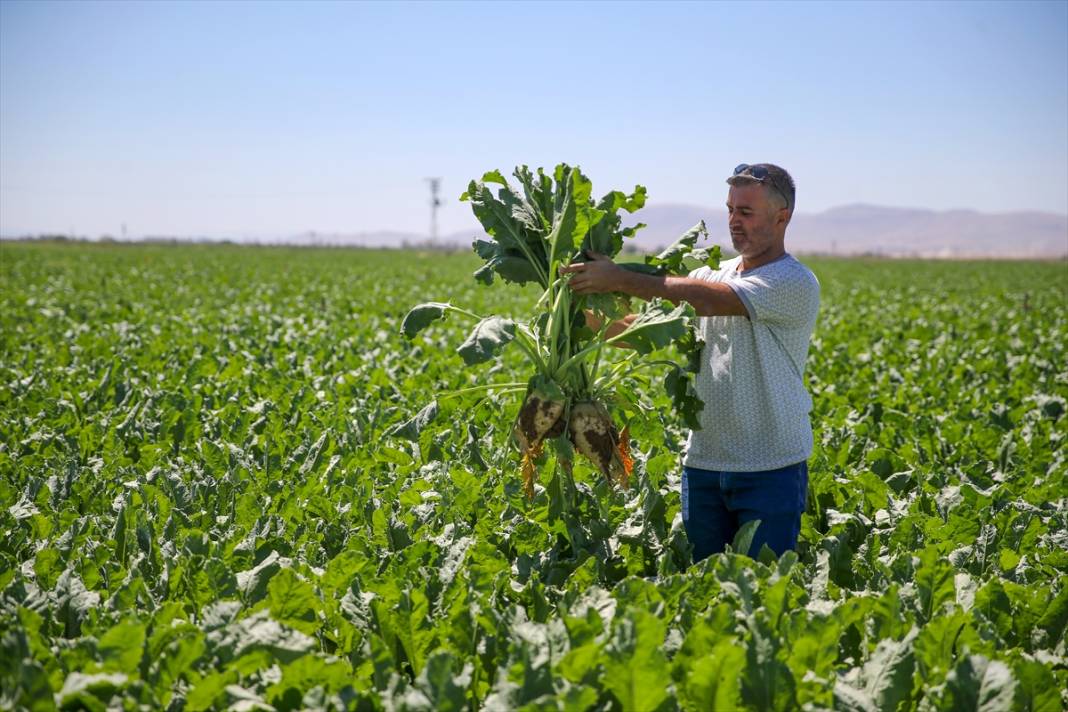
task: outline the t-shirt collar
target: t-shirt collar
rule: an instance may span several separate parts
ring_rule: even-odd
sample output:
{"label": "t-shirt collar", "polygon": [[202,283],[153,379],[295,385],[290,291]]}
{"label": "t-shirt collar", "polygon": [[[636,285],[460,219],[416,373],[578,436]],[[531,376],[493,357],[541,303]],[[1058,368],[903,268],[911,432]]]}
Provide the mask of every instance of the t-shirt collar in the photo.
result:
{"label": "t-shirt collar", "polygon": [[[784,254],[760,266],[746,271],[750,272],[756,269],[760,269],[767,266],[771,265],[788,258],[792,256],[787,251]],[[732,270],[736,273],[741,271],[740,268],[742,265],[743,261],[740,254]]]}

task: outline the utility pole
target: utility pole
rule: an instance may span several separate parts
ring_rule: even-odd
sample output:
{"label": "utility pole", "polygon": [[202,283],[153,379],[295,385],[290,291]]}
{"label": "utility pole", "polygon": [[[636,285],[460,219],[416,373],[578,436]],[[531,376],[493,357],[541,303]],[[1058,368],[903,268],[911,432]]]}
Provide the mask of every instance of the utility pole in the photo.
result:
{"label": "utility pole", "polygon": [[439,197],[439,193],[441,181],[441,177],[432,177],[424,179],[429,183],[431,194],[430,205],[431,209],[430,238],[431,242],[436,242],[438,234],[437,211],[441,204]]}

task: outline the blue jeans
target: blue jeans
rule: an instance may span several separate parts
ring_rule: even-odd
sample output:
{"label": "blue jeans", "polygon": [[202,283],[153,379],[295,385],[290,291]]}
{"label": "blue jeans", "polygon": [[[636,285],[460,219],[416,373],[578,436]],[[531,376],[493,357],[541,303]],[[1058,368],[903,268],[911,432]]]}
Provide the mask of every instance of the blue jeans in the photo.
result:
{"label": "blue jeans", "polygon": [[752,541],[748,556],[756,557],[765,543],[779,557],[787,550],[796,548],[800,531],[801,515],[805,509],[808,483],[807,461],[770,471],[746,472],[713,471],[684,467],[681,494],[683,524],[693,548],[693,559],[695,563],[715,553],[722,553],[744,523],[757,519],[761,520]]}

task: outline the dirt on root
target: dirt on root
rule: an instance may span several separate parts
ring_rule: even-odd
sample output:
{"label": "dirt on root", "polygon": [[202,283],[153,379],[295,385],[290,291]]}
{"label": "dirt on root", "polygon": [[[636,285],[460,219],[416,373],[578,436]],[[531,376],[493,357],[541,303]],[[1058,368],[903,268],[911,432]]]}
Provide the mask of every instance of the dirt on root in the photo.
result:
{"label": "dirt on root", "polygon": [[607,410],[601,405],[594,403],[582,403],[574,406],[571,413],[570,428],[571,439],[576,449],[588,459],[611,481],[622,480],[623,468],[619,456],[619,434]]}
{"label": "dirt on root", "polygon": [[589,443],[592,453],[584,452],[587,456],[594,455],[595,463],[606,474],[612,470],[613,456],[616,451],[616,438],[613,433],[599,432],[593,429],[586,429],[581,436]]}
{"label": "dirt on root", "polygon": [[528,446],[547,438],[555,437],[563,433],[565,426],[563,418],[564,403],[543,398],[537,391],[531,393],[523,404],[518,415],[518,426]]}

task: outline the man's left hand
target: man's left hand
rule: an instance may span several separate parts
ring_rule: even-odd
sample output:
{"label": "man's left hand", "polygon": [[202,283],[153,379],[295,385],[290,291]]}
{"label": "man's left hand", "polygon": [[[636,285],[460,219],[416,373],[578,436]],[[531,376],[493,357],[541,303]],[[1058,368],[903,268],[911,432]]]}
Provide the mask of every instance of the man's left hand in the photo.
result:
{"label": "man's left hand", "polygon": [[609,257],[590,251],[586,251],[590,261],[583,263],[575,263],[560,268],[561,274],[573,274],[568,284],[572,290],[579,294],[590,294],[623,291],[624,281],[628,273],[613,262]]}

